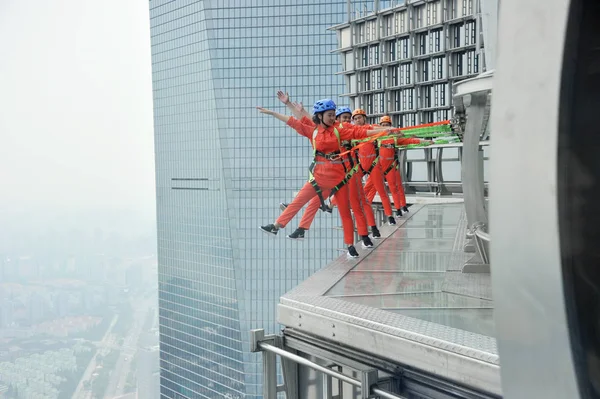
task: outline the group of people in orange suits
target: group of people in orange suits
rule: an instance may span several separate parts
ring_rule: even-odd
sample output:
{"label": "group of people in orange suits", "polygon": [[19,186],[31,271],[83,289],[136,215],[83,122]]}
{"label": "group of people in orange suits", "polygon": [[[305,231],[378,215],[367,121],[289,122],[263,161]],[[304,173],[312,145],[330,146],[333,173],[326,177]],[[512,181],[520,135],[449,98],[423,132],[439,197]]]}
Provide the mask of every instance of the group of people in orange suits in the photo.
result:
{"label": "group of people in orange suits", "polygon": [[[359,256],[354,244],[354,220],[363,248],[374,248],[368,230],[370,226],[372,238],[379,239],[381,235],[377,227],[371,203],[375,194],[379,194],[389,225],[396,225],[391,203],[383,181],[387,180],[398,218],[408,211],[400,174],[397,146],[424,143],[425,139],[397,137],[391,130],[393,122],[389,116],[383,116],[378,125],[367,125],[367,113],[363,110],[337,106],[330,98],[315,102],[312,115],[305,111],[301,103],[291,102],[288,94],[279,91],[278,96],[294,116],[285,115],[257,106],[260,113],[275,117],[309,140],[313,149],[314,159],[310,167],[310,179],[300,190],[291,203],[280,203],[282,212],[275,222],[259,227],[263,232],[275,235],[308,203],[298,228],[286,237],[297,240],[303,239],[318,210],[332,212],[333,206],[337,206],[341,218],[348,258],[355,258]],[[386,135],[384,140],[364,140],[370,137]],[[362,141],[361,145],[355,145],[356,141]],[[330,205],[325,201],[331,197]]]}

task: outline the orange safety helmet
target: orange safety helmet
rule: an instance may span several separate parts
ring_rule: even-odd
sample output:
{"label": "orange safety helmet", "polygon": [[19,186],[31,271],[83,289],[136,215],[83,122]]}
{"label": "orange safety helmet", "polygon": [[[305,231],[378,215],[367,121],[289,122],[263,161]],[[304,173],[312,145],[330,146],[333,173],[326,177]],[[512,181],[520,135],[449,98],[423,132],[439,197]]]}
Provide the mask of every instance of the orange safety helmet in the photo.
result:
{"label": "orange safety helmet", "polygon": [[379,124],[386,123],[388,123],[392,124],[392,120],[390,116],[386,115],[381,117]]}
{"label": "orange safety helmet", "polygon": [[352,113],[352,118],[353,118],[358,115],[362,115],[365,116],[366,119],[367,115],[365,111],[363,109],[357,108]]}

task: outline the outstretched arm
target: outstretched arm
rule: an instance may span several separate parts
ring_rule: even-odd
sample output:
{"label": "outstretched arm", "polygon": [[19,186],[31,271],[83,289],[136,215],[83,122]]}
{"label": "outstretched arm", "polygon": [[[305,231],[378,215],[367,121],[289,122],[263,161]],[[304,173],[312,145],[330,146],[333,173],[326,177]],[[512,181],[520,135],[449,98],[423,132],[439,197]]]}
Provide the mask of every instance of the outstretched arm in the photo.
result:
{"label": "outstretched arm", "polygon": [[259,111],[260,113],[272,116],[281,121],[287,124],[290,118],[290,117],[286,115],[281,114],[274,111],[272,111],[262,107],[256,107]]}
{"label": "outstretched arm", "polygon": [[312,134],[316,127],[303,124],[303,123],[295,118],[272,111],[262,107],[256,107],[260,113],[273,116],[286,124],[295,130],[300,134],[308,138],[312,137]]}
{"label": "outstretched arm", "polygon": [[370,127],[369,130],[366,131],[366,135],[369,136],[371,136],[382,133],[383,132],[389,131],[391,129],[388,127]]}

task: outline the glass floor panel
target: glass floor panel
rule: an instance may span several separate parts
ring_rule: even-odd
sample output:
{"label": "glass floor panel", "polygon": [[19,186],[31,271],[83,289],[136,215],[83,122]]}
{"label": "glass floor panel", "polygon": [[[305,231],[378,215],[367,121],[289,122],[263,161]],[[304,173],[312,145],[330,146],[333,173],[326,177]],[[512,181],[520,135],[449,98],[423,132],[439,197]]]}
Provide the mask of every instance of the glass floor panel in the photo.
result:
{"label": "glass floor panel", "polygon": [[464,204],[447,204],[443,205],[429,205],[418,210],[394,232],[356,265],[332,286],[325,295],[333,298],[463,330],[494,337],[493,304],[491,300],[489,278],[460,273],[463,262],[468,258],[462,250],[458,234],[465,235],[464,227],[460,230],[459,226],[466,226]]}
{"label": "glass floor panel", "polygon": [[423,309],[442,309],[446,308],[461,309],[467,310],[473,308],[491,308],[492,304],[491,301],[442,292],[435,293],[412,293],[385,295],[369,295],[349,296],[343,297],[346,301],[379,308],[386,310],[396,310],[416,308]]}
{"label": "glass floor panel", "polygon": [[422,228],[418,227],[414,228],[410,226],[404,226],[394,233],[394,236],[399,237],[410,239],[454,239],[456,232],[456,228]]}
{"label": "glass floor panel", "polygon": [[382,243],[376,250],[380,252],[384,252],[423,251],[452,251],[454,244],[454,239],[412,239],[405,237],[401,234],[395,235],[395,234]]}
{"label": "glass floor panel", "polygon": [[382,271],[405,272],[413,272],[417,271],[426,272],[446,272],[449,263],[453,255],[452,252],[403,251],[399,253],[391,252],[381,252],[376,250],[367,257],[356,266],[352,271]]}
{"label": "glass floor panel", "polygon": [[352,271],[345,276],[327,292],[327,296],[333,296],[387,294],[393,294],[403,292],[440,292],[444,281],[445,273],[404,273],[392,272]]}

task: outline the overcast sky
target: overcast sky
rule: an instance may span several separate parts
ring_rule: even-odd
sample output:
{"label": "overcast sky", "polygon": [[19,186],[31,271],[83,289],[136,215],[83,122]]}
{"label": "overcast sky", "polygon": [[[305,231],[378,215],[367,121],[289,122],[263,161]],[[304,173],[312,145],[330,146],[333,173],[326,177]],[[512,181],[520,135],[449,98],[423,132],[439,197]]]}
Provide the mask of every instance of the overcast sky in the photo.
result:
{"label": "overcast sky", "polygon": [[148,9],[148,0],[30,0],[0,0],[0,217],[28,214],[69,213],[78,214],[110,212],[133,212],[153,222],[155,215],[154,163],[150,47]]}

